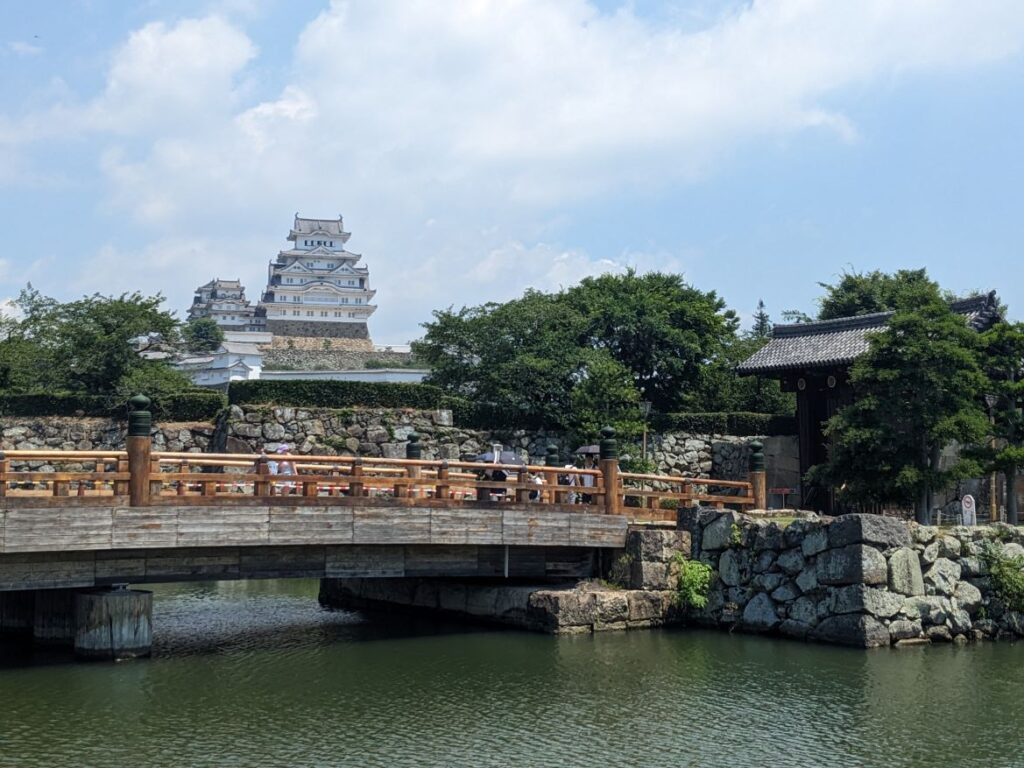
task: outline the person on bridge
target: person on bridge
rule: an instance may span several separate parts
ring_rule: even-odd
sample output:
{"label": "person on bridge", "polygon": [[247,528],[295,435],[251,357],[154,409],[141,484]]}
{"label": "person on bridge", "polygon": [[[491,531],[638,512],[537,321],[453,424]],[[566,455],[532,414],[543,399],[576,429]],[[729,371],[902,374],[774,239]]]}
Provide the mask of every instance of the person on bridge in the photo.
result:
{"label": "person on bridge", "polygon": [[[272,461],[268,462],[270,474],[277,475],[295,475],[295,469],[294,464],[290,461],[282,460],[280,461]],[[281,443],[274,452],[279,455],[287,454],[289,450],[288,444]],[[292,492],[295,487],[293,483],[286,483],[278,486],[286,492]]]}

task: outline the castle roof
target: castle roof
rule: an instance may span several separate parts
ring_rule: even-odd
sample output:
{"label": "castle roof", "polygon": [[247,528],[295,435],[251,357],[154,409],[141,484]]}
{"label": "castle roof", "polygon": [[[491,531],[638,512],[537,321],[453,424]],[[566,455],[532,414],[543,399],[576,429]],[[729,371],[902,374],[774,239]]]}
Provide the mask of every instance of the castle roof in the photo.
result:
{"label": "castle roof", "polygon": [[292,229],[287,239],[294,240],[298,237],[312,235],[317,233],[345,238],[350,234],[343,230],[343,219],[340,214],[337,219],[321,219],[301,218],[296,213]]}
{"label": "castle roof", "polygon": [[[812,368],[826,368],[848,365],[868,350],[870,335],[885,325],[894,313],[890,311],[814,322],[774,326],[771,338],[766,345],[738,366],[739,374],[769,374]],[[964,316],[970,326],[978,331],[988,330],[999,318],[998,301],[995,290],[985,295],[954,301],[949,305],[955,313]]]}

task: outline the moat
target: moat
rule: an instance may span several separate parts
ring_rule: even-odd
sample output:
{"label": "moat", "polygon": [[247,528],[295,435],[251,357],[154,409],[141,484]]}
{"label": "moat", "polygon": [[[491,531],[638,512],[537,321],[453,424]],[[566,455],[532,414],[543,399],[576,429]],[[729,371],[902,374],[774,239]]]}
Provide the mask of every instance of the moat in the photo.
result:
{"label": "moat", "polygon": [[1024,743],[1015,714],[1024,679],[1024,644],[1011,642],[864,651],[754,636],[685,629],[558,637],[325,610],[317,604],[318,582],[297,580],[206,583],[155,587],[153,658],[125,663],[79,663],[64,655],[0,646],[0,764],[15,766],[563,766],[574,765],[715,766],[829,766],[1024,765]]}

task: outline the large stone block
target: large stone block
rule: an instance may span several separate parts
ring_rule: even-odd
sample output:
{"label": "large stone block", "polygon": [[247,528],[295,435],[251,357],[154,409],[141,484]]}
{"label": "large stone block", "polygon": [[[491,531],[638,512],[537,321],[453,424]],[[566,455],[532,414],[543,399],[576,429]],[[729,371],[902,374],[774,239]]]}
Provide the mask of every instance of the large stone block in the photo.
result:
{"label": "large stone block", "polygon": [[664,620],[670,605],[671,593],[662,591],[640,591],[632,590],[625,593],[628,601],[628,621],[639,621]]}
{"label": "large stone block", "polygon": [[800,549],[796,548],[792,548],[781,553],[776,561],[778,566],[787,574],[794,575],[800,572],[805,567],[806,561]]}
{"label": "large stone block", "polygon": [[731,549],[724,552],[719,562],[719,575],[723,583],[730,587],[740,586],[750,580],[751,572],[750,553],[744,550],[737,550]]}
{"label": "large stone block", "polygon": [[961,576],[961,568],[959,564],[949,559],[939,557],[924,575],[925,588],[928,593],[948,596],[953,594]]}
{"label": "large stone block", "polygon": [[775,604],[767,594],[759,593],[749,601],[743,611],[741,622],[743,628],[753,631],[769,631],[776,628],[781,622]]}
{"label": "large stone block", "polygon": [[897,614],[903,607],[904,599],[902,595],[891,593],[883,589],[879,589],[859,584],[829,589],[830,612],[835,614],[856,613],[867,613],[880,618],[888,618]]}
{"label": "large stone block", "polygon": [[888,585],[890,591],[908,596],[921,595],[925,593],[924,581],[918,556],[914,550],[908,547],[903,547],[892,553],[888,562]]}
{"label": "large stone block", "polygon": [[832,521],[828,528],[829,543],[831,547],[841,547],[853,544],[869,544],[885,548],[909,546],[912,542],[910,530],[908,524],[898,519],[874,514],[850,514],[841,516]]}
{"label": "large stone block", "polygon": [[887,579],[887,566],[884,556],[874,547],[862,544],[852,544],[841,548],[828,550],[818,556],[815,570],[817,581],[823,585],[867,584],[872,585],[885,583]]}
{"label": "large stone block", "polygon": [[733,543],[733,526],[738,525],[739,517],[734,513],[723,513],[704,528],[702,537],[701,546],[703,550],[719,550],[728,549]]}
{"label": "large stone block", "polygon": [[874,617],[863,614],[845,614],[827,618],[815,627],[810,634],[810,638],[818,641],[866,648],[871,647],[887,646],[890,642],[890,635],[888,629]]}
{"label": "large stone block", "polygon": [[815,523],[813,527],[808,526],[805,534],[800,543],[802,554],[806,557],[810,557],[825,551],[829,545],[828,532],[822,523]]}

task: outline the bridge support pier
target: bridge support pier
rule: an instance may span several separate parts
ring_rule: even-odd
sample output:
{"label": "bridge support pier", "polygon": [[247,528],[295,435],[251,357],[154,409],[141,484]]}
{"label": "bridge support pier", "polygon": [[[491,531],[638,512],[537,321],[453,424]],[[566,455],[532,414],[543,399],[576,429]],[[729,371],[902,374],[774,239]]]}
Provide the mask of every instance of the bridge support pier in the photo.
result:
{"label": "bridge support pier", "polygon": [[31,589],[22,591],[0,592],[0,637],[31,637],[33,630],[35,594]]}
{"label": "bridge support pier", "polygon": [[152,592],[122,588],[83,591],[75,596],[75,625],[74,646],[76,655],[81,658],[103,660],[118,660],[150,656],[151,651],[152,633]]}
{"label": "bridge support pier", "polygon": [[41,589],[35,591],[32,635],[34,642],[39,645],[52,646],[73,646],[75,634],[75,596],[78,589]]}

